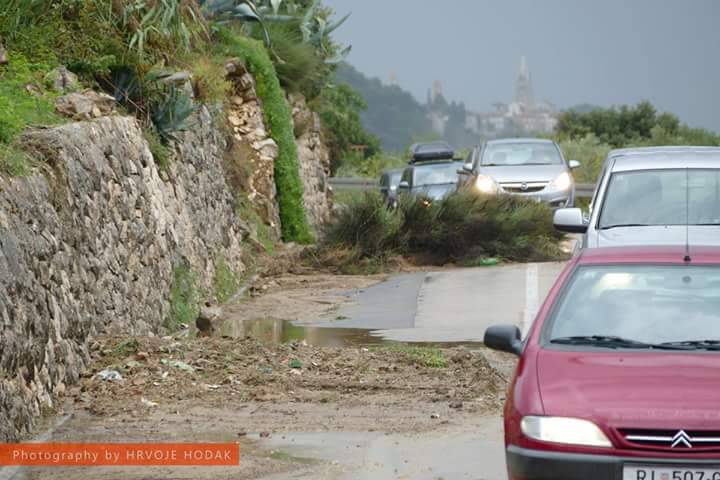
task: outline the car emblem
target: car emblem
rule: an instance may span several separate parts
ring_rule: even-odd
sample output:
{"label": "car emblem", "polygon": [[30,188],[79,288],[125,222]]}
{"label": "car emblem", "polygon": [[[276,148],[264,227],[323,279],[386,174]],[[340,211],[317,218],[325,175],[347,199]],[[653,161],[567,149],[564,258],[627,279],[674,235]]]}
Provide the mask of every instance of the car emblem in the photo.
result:
{"label": "car emblem", "polygon": [[523,191],[525,191],[529,188],[528,187],[527,183],[523,183],[520,185],[520,189]]}
{"label": "car emblem", "polygon": [[674,448],[682,444],[687,448],[692,448],[692,444],[690,442],[690,437],[681,429],[672,439],[671,447]]}

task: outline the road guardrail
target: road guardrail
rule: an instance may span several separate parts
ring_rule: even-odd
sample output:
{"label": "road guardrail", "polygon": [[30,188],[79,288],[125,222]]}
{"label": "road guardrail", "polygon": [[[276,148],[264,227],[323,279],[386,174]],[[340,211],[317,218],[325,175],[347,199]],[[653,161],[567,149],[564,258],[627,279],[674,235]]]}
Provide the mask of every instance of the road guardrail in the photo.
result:
{"label": "road guardrail", "polygon": [[[332,187],[336,190],[372,190],[379,189],[378,181],[366,178],[346,178],[334,177],[329,180]],[[595,184],[576,184],[576,198],[591,198],[595,188]]]}

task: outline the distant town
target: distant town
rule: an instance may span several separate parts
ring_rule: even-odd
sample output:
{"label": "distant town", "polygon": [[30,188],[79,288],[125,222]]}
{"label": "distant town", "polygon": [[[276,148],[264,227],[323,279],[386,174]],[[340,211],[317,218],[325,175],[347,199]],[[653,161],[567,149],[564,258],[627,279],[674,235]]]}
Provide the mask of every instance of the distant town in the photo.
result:
{"label": "distant town", "polygon": [[[476,112],[465,109],[465,117],[464,126],[467,131],[482,138],[494,138],[508,132],[520,132],[551,133],[555,127],[559,113],[555,105],[546,101],[536,101],[532,81],[532,76],[528,66],[527,58],[521,57],[515,85],[515,95],[509,103],[503,102],[497,102],[493,104],[495,110],[488,112]],[[427,105],[432,131],[439,136],[446,136],[449,118],[448,109],[448,103],[443,94],[443,88],[441,80],[434,80],[432,87],[428,91]]]}

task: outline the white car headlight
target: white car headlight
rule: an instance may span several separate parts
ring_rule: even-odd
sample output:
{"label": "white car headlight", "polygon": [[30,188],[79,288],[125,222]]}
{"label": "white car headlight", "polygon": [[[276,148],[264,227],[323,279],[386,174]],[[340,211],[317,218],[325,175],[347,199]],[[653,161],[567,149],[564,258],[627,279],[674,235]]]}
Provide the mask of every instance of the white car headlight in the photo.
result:
{"label": "white car headlight", "polygon": [[532,439],[547,442],[574,445],[598,447],[612,447],[611,443],[607,437],[598,426],[591,421],[573,418],[557,417],[527,416],[521,420],[521,429],[524,435]]}
{"label": "white car headlight", "polygon": [[493,194],[497,192],[498,188],[497,184],[493,178],[489,176],[485,175],[479,175],[475,181],[475,185],[476,189],[482,193],[489,194]]}
{"label": "white car headlight", "polygon": [[563,172],[557,177],[553,181],[553,186],[557,189],[563,191],[568,190],[572,183],[572,178],[568,172]]}

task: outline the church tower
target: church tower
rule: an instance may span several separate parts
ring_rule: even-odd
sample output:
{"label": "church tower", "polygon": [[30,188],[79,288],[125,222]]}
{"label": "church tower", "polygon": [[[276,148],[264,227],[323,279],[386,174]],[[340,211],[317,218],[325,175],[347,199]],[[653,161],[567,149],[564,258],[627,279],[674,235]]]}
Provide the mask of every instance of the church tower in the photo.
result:
{"label": "church tower", "polygon": [[526,107],[532,107],[534,103],[533,91],[531,77],[527,63],[526,56],[521,57],[519,72],[516,81],[515,94],[514,101]]}

